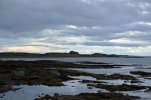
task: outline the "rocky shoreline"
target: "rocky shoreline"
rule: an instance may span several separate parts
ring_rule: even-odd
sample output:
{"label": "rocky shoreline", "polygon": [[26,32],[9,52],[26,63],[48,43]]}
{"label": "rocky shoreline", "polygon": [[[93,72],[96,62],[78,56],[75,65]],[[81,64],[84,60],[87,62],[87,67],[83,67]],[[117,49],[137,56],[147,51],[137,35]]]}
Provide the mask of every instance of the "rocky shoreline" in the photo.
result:
{"label": "rocky shoreline", "polygon": [[[120,80],[118,79],[131,81],[132,83],[139,82],[140,82],[137,78],[132,75],[116,74],[107,75],[105,74],[96,74],[85,72],[78,71],[70,69],[67,68],[103,68],[106,66],[111,69],[113,68],[117,68],[117,66],[116,65],[112,64],[102,63],[97,63],[85,62],[77,64],[73,63],[56,61],[0,61],[0,93],[4,93],[8,91],[13,91],[17,89],[12,88],[12,86],[27,85],[36,85],[57,86],[64,86],[63,82],[65,81],[72,80],[76,80],[73,78],[69,76],[89,76],[95,78],[97,79],[95,80]],[[95,100],[99,98],[106,100],[121,100],[121,99],[125,100],[129,100],[138,99],[139,97],[134,96],[124,95],[120,93],[116,93],[116,91],[132,91],[144,89],[148,89],[149,90],[145,92],[149,92],[151,87],[147,86],[131,85],[124,84],[120,85],[109,85],[104,83],[106,82],[101,82],[89,80],[82,80],[81,83],[83,83],[87,84],[88,88],[91,87],[99,88],[101,89],[105,89],[109,91],[108,93],[82,93],[78,95],[70,96],[72,95],[61,95],[49,96],[49,94],[42,97],[37,98],[34,100],[50,100],[48,99],[57,100],[72,100],[70,99],[79,100],[85,100],[89,99],[91,100]],[[142,76],[146,76],[146,72],[132,72],[130,73],[139,75],[138,74]],[[90,64],[88,65],[83,65],[83,63]]]}
{"label": "rocky shoreline", "polygon": [[64,95],[54,94],[54,96],[45,95],[45,96],[37,98],[34,99],[36,100],[122,100],[120,99],[125,100],[131,100],[140,99],[139,97],[133,96],[124,95],[120,93],[81,93],[81,94],[73,96],[69,95]]}

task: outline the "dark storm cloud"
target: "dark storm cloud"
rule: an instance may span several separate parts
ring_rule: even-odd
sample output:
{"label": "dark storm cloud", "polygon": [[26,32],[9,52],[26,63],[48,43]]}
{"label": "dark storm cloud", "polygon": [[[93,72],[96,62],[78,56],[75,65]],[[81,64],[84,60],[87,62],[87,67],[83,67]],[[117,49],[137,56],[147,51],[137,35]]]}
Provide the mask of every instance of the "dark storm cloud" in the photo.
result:
{"label": "dark storm cloud", "polygon": [[4,0],[0,0],[0,43],[1,47],[0,49],[4,51],[4,47],[26,45],[34,46],[38,45],[38,47],[42,46],[47,47],[51,47],[58,46],[55,48],[66,48],[72,49],[68,46],[74,45],[89,46],[115,46],[131,48],[132,47],[150,47],[151,39],[150,41],[151,35],[151,0],[62,0]]}

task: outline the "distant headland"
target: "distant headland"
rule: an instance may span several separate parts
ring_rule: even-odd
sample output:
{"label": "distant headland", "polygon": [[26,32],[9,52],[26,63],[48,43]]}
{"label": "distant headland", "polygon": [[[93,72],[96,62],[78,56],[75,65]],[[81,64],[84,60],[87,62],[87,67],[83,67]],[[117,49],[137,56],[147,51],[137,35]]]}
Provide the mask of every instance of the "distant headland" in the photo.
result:
{"label": "distant headland", "polygon": [[0,53],[0,58],[37,58],[41,57],[42,58],[57,57],[123,57],[127,58],[132,57],[141,57],[139,56],[122,55],[110,54],[97,53],[89,54],[80,54],[79,52],[75,51],[71,51],[67,53],[63,53],[53,52],[41,54],[39,53],[33,53],[19,52],[4,52]]}

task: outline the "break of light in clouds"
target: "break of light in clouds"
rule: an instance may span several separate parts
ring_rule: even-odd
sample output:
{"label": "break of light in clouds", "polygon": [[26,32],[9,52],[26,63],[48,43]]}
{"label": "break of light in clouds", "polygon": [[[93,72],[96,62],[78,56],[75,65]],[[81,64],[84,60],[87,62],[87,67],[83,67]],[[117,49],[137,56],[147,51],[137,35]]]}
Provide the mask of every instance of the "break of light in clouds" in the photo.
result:
{"label": "break of light in clouds", "polygon": [[135,55],[151,55],[151,0],[0,0],[0,52],[67,52],[71,50],[75,50],[81,53],[92,53],[96,52],[105,53],[124,54]]}

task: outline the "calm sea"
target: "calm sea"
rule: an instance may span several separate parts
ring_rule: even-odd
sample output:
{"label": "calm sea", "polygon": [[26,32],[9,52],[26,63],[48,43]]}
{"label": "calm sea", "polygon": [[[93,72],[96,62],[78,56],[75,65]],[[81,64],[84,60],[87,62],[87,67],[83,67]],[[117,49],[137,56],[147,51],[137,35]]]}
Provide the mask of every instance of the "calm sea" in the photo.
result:
{"label": "calm sea", "polygon": [[122,64],[132,64],[147,65],[151,65],[151,58],[146,58],[148,57],[144,58],[124,58],[110,57],[112,58],[106,57],[76,57],[78,58],[73,57],[70,57],[66,58],[0,58],[0,60],[16,60],[14,61],[21,60],[28,61],[43,60],[55,60],[69,62],[81,62],[85,61],[94,62],[103,62],[107,63]]}

